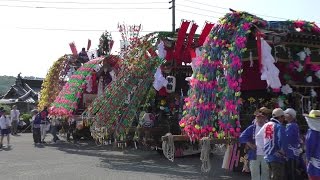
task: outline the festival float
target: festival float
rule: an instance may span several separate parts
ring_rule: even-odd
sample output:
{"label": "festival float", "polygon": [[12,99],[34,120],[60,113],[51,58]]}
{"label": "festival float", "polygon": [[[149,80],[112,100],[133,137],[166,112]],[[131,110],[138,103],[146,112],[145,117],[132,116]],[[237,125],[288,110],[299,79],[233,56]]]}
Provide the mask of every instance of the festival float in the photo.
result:
{"label": "festival float", "polygon": [[284,108],[289,107],[296,109],[299,114],[298,119],[302,134],[306,127],[301,115],[319,106],[319,100],[318,95],[320,87],[319,83],[320,41],[320,29],[315,23],[304,21],[267,21],[245,12],[232,11],[221,18],[213,28],[201,49],[201,56],[195,59],[193,71],[190,81],[190,89],[186,98],[182,117],[179,123],[182,130],[181,135],[167,135],[162,137],[164,154],[172,162],[177,151],[175,144],[185,142],[200,143],[201,149],[202,171],[206,172],[210,171],[209,155],[215,144],[228,144],[222,167],[231,170],[247,170],[248,161],[245,156],[244,147],[236,142],[241,130],[251,124],[253,119],[253,112],[261,106],[265,106],[271,109],[278,107]]}
{"label": "festival float", "polygon": [[78,132],[79,137],[83,136],[89,139],[90,135],[88,119],[84,119],[81,115],[84,110],[99,94],[103,93],[103,90],[110,82],[115,80],[121,60],[119,56],[110,54],[113,45],[113,41],[110,33],[106,31],[101,35],[100,40],[99,49],[89,51],[91,44],[91,40],[88,40],[87,51],[85,51],[85,57],[81,56],[81,53],[78,53],[74,42],[69,44],[73,54],[65,55],[55,62],[48,72],[41,89],[41,98],[38,107],[40,111],[45,107],[49,107],[49,117],[60,119],[63,123],[65,129],[69,129],[66,126],[70,121],[74,122]]}
{"label": "festival float", "polygon": [[[137,148],[137,145],[157,147],[161,147],[161,137],[168,132],[180,134],[180,129],[178,125],[178,117],[181,112],[183,94],[187,95],[188,83],[184,79],[192,74],[192,70],[190,64],[192,60],[196,55],[196,49],[202,45],[211,29],[214,24],[207,22],[204,26],[200,35],[195,34],[198,27],[196,23],[189,21],[183,21],[178,32],[156,32],[140,37],[137,36],[140,28],[136,25],[129,28],[137,34],[129,38],[126,37],[128,33],[124,32],[126,28],[120,27],[123,40],[130,39],[128,49],[123,54],[122,66],[115,82],[106,87],[105,92],[101,98],[96,98],[87,110],[86,114],[95,117],[92,122],[91,128],[93,137],[101,144],[110,143],[114,143],[121,146],[125,146],[132,142]],[[149,108],[152,109],[152,112],[155,116],[155,122],[152,127],[146,127],[138,125],[139,117],[136,116]],[[190,32],[187,31],[190,25]]]}
{"label": "festival float", "polygon": [[[164,155],[172,161],[177,157],[201,152],[202,171],[206,172],[210,171],[209,153],[219,144],[227,144],[223,163],[223,167],[230,170],[245,170],[248,163],[244,151],[244,147],[237,143],[237,139],[242,130],[252,123],[254,111],[261,106],[265,106],[271,109],[278,107],[284,108],[289,107],[295,108],[300,115],[313,109],[317,109],[319,100],[318,95],[320,87],[319,83],[320,77],[320,29],[315,23],[304,21],[266,21],[249,13],[230,10],[216,25],[206,22],[200,35],[195,34],[198,25],[194,22],[183,20],[177,32],[156,32],[140,37],[139,32],[142,26],[118,26],[124,42],[130,44],[122,49],[120,56],[121,63],[116,74],[116,79],[103,88],[103,93],[86,105],[82,115],[87,118],[92,137],[100,144],[114,144],[122,147],[127,146],[131,142],[135,145],[152,146],[163,150]],[[52,111],[57,117],[62,116],[70,117],[75,113],[81,100],[86,93],[87,77],[91,75],[95,68],[103,58],[85,64],[75,73],[57,97],[52,107]],[[139,115],[150,106],[155,116],[155,124],[151,127],[138,126]],[[305,126],[302,116],[298,116],[298,122],[303,133]]]}

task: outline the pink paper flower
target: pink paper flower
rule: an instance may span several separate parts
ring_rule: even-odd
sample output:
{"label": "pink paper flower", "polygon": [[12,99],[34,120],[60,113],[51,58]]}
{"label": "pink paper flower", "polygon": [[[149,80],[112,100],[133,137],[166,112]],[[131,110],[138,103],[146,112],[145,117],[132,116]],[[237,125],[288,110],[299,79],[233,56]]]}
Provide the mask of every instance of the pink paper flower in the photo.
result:
{"label": "pink paper flower", "polygon": [[246,23],[243,23],[242,28],[243,26],[244,31],[246,31],[250,29],[250,24],[248,22],[244,22]]}
{"label": "pink paper flower", "polygon": [[238,36],[237,38],[236,36],[235,42],[237,46],[237,47],[241,49],[245,47],[246,39],[246,37],[242,37]]}
{"label": "pink paper flower", "polygon": [[303,21],[297,20],[299,21],[295,21],[294,24],[294,25],[296,28],[300,28],[304,26],[305,22]]}

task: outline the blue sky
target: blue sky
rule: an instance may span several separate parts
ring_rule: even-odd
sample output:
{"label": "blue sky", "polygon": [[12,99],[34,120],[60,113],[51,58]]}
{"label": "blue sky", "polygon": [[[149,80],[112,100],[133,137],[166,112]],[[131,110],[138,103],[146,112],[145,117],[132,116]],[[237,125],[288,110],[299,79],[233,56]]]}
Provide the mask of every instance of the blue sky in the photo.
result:
{"label": "blue sky", "polygon": [[[58,58],[67,53],[71,53],[68,43],[75,41],[78,50],[87,45],[87,38],[92,40],[92,48],[97,48],[98,40],[104,30],[111,31],[113,38],[116,42],[114,46],[114,50],[119,50],[119,45],[120,35],[117,31],[117,23],[136,24],[142,24],[144,33],[161,30],[166,31],[171,31],[172,27],[171,13],[169,0],[107,0],[109,1],[98,0],[0,0],[0,14],[1,18],[0,39],[0,47],[1,51],[0,62],[0,75],[8,75],[15,76],[20,72],[25,76],[45,77],[46,73],[50,67]],[[205,21],[215,22],[227,12],[229,7],[236,10],[246,11],[268,20],[283,20],[290,19],[294,20],[299,19],[320,23],[319,11],[320,3],[315,0],[234,0],[176,0],[176,28],[180,26],[181,19],[194,20],[199,26],[198,30],[201,30]]]}

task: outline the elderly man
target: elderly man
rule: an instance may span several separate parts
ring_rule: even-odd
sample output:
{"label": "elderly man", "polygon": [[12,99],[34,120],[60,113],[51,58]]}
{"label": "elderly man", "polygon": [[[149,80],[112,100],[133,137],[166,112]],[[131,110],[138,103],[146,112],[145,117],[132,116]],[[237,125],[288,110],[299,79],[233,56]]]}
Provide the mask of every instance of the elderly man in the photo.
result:
{"label": "elderly man", "polygon": [[296,170],[298,167],[298,163],[302,150],[300,146],[300,137],[298,124],[296,122],[296,112],[293,108],[289,108],[284,111],[285,115],[285,119],[287,123],[285,132],[288,144],[288,147],[286,151],[287,161],[286,165],[286,169],[288,180],[292,180],[299,179]]}
{"label": "elderly man", "polygon": [[269,122],[265,124],[257,134],[256,139],[257,141],[262,139],[264,146],[264,150],[265,156],[264,158],[268,164],[269,170],[269,180],[283,180],[285,177],[285,168],[286,158],[285,151],[286,153],[287,143],[285,133],[285,129],[284,125],[285,117],[284,111],[280,108],[277,108],[272,111],[272,117]]}

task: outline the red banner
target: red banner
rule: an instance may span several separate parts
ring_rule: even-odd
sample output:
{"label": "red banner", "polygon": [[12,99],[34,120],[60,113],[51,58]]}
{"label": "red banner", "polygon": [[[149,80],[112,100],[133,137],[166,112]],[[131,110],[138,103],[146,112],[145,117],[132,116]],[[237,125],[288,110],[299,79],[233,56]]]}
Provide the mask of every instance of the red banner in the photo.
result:
{"label": "red banner", "polygon": [[73,55],[73,56],[77,57],[75,56],[79,56],[78,55],[77,49],[74,42],[70,43],[69,44],[70,48]]}
{"label": "red banner", "polygon": [[207,22],[206,23],[199,37],[198,41],[198,45],[201,46],[202,46],[205,41],[206,37],[208,36],[212,29],[214,25],[213,23]]}
{"label": "red banner", "polygon": [[90,49],[91,45],[91,41],[92,40],[88,39],[87,47],[87,51]]}

